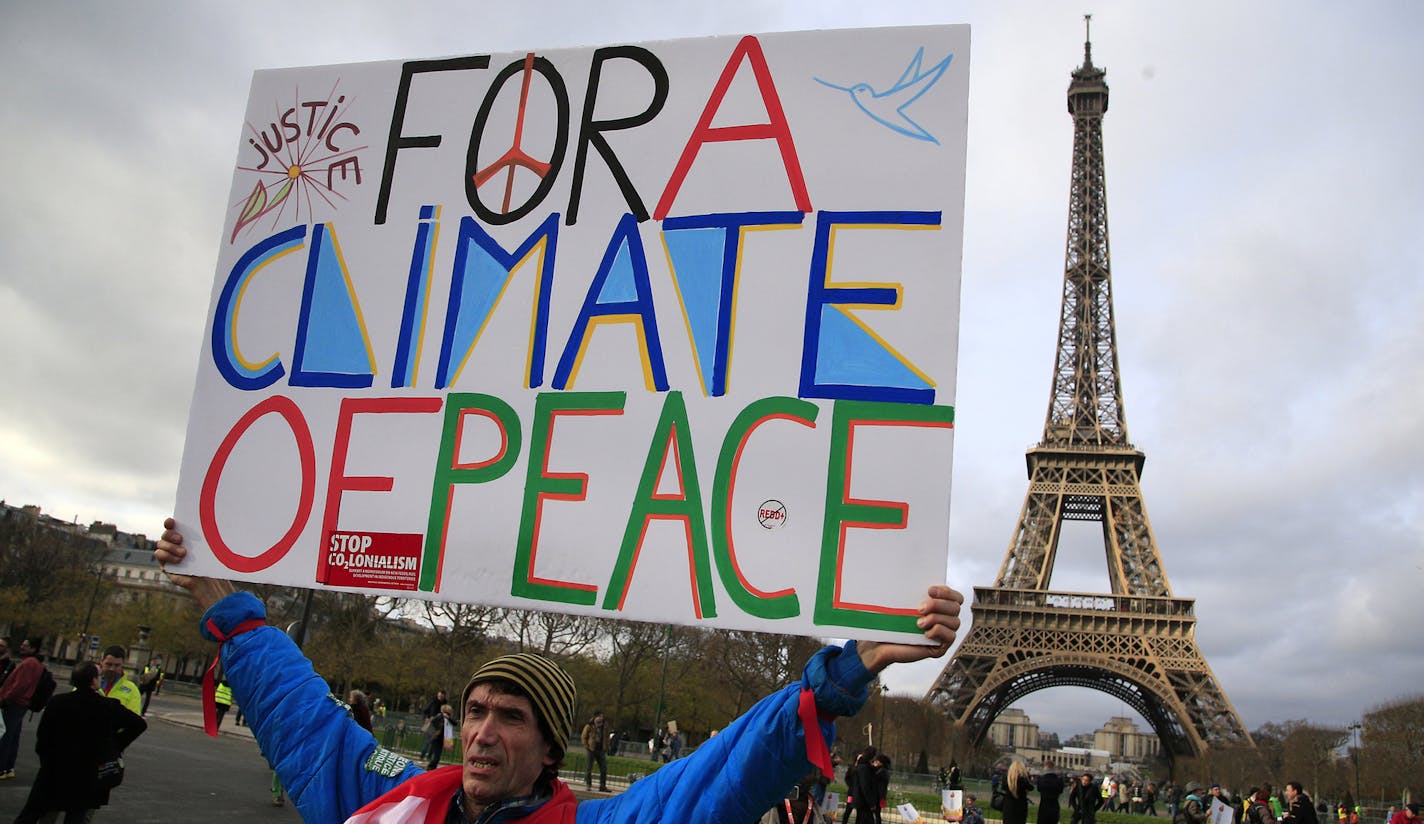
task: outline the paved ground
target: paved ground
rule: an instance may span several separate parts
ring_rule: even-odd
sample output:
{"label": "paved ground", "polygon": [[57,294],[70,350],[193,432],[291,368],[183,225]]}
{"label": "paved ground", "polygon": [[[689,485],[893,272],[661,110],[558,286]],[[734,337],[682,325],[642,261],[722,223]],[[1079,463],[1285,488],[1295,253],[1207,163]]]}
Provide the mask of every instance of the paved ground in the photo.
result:
{"label": "paved ground", "polygon": [[[198,699],[164,693],[153,698],[147,717],[149,728],[125,753],[126,769],[124,784],[112,793],[110,802],[95,819],[121,821],[125,824],[157,824],[178,821],[228,822],[265,821],[300,822],[300,817],[291,806],[272,807],[270,789],[271,773],[247,727],[236,727],[229,712],[216,740],[203,733],[201,707]],[[34,750],[34,732],[40,720],[37,716],[24,722],[15,779],[0,781],[0,822],[10,822],[22,807],[39,766]],[[600,797],[582,792],[580,775],[576,781],[575,793],[582,797]]]}
{"label": "paved ground", "polygon": [[[272,807],[270,785],[271,773],[246,727],[233,729],[230,714],[217,740],[207,737],[201,730],[201,707],[196,699],[163,694],[155,697],[148,712],[149,730],[127,750],[125,782],[111,794],[111,802],[96,818],[136,824],[182,821],[238,822],[243,821],[301,821],[292,807]],[[39,766],[34,750],[34,732],[39,720],[38,715],[24,723],[15,778],[0,782],[0,822],[10,822],[22,807]]]}

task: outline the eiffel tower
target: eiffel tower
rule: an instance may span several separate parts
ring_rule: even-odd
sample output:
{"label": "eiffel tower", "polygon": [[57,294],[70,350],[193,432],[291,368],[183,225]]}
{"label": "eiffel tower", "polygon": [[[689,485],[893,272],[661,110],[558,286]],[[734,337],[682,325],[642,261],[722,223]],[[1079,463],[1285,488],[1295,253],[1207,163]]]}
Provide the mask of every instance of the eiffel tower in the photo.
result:
{"label": "eiffel tower", "polygon": [[[975,588],[970,632],[927,695],[955,724],[958,743],[977,747],[998,715],[1029,693],[1058,686],[1086,687],[1110,694],[1137,711],[1154,728],[1168,757],[1202,757],[1210,747],[1255,746],[1195,642],[1194,600],[1173,596],[1138,485],[1146,456],[1129,442],[1123,407],[1112,298],[1101,122],[1109,101],[1104,69],[1093,65],[1088,37],[1083,65],[1072,72],[1066,103],[1075,125],[1062,308],[1051,395],[1042,442],[1026,451],[1029,491],[994,586]],[[1048,590],[1064,521],[1098,521],[1102,526],[1111,590],[1110,596]]]}

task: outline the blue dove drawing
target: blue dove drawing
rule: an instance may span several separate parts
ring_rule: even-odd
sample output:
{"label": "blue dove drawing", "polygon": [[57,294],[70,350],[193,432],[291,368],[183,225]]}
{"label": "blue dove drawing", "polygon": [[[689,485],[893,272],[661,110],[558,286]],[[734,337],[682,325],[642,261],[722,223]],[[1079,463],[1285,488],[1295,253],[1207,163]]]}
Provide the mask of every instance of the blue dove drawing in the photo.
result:
{"label": "blue dove drawing", "polygon": [[869,117],[886,127],[906,136],[939,144],[937,139],[907,115],[905,111],[908,107],[933,87],[944,73],[953,58],[953,54],[946,56],[942,61],[926,70],[921,69],[924,51],[921,46],[897,82],[884,91],[877,92],[869,83],[860,82],[847,86],[829,82],[818,77],[812,78],[825,86],[847,92],[854,103]]}

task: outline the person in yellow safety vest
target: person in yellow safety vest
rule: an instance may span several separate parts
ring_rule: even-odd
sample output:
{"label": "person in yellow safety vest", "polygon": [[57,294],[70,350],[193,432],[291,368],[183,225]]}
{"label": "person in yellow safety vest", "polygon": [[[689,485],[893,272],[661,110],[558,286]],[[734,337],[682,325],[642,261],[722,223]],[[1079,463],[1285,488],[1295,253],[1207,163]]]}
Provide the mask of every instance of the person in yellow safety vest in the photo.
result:
{"label": "person in yellow safety vest", "polygon": [[231,688],[224,679],[218,682],[215,691],[215,701],[216,707],[217,727],[220,727],[224,716],[231,706],[233,701],[233,696]]}
{"label": "person in yellow safety vest", "polygon": [[142,699],[137,685],[126,676],[124,668],[127,653],[122,646],[111,646],[105,649],[100,660],[100,692],[105,696],[116,699],[127,709],[136,714],[141,714]]}
{"label": "person in yellow safety vest", "polygon": [[1103,810],[1110,812],[1113,810],[1116,797],[1116,780],[1110,775],[1103,778],[1101,785],[1101,793],[1103,800]]}

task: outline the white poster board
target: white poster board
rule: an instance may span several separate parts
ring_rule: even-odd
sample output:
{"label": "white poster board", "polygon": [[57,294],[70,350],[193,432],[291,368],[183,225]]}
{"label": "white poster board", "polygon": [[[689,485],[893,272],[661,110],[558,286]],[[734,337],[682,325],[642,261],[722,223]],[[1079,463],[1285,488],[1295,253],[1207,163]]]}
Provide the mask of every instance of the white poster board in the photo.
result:
{"label": "white poster board", "polygon": [[946,821],[960,821],[963,817],[963,791],[945,789],[941,791],[942,797],[942,815]]}
{"label": "white poster board", "polygon": [[196,575],[684,624],[808,634],[915,640],[913,608],[945,573],[962,240],[969,41],[966,25],[752,35],[605,47],[259,71],[252,82],[198,371],[175,511]]}

